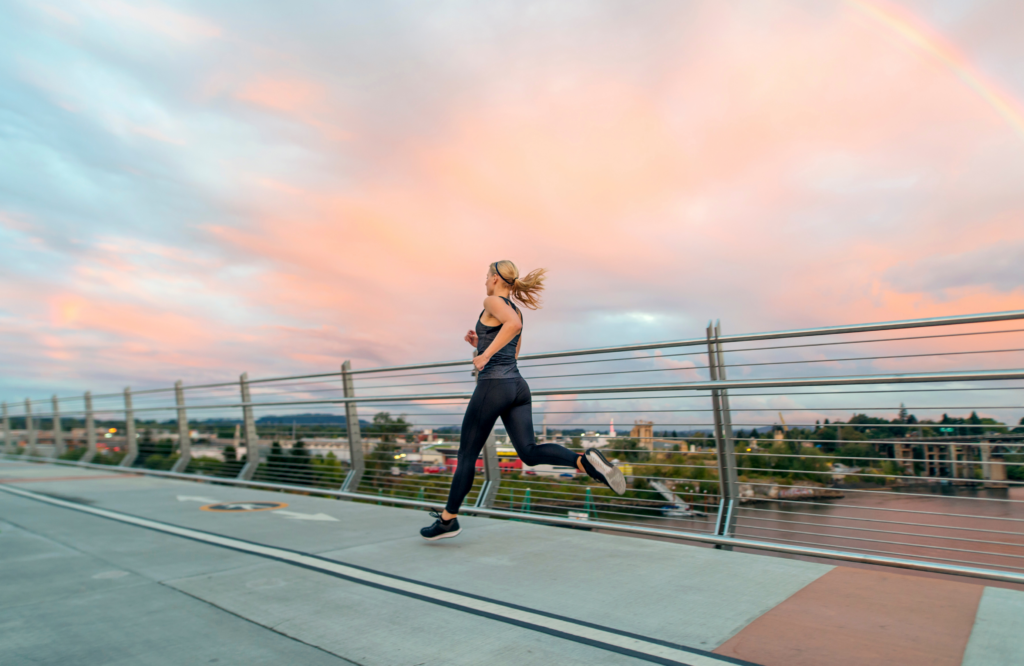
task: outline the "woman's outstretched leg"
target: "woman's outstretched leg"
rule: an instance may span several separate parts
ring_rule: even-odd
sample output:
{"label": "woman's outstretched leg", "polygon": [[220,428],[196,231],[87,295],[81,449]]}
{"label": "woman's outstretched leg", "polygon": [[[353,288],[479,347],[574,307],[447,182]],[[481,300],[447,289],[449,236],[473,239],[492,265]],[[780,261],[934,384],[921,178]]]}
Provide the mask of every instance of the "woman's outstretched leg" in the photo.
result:
{"label": "woman's outstretched leg", "polygon": [[625,492],[625,480],[621,472],[596,449],[588,449],[583,456],[561,445],[548,443],[539,445],[535,443],[532,413],[532,400],[529,387],[525,380],[519,379],[517,383],[517,394],[514,403],[500,415],[513,445],[524,465],[533,466],[540,464],[548,464],[575,468],[585,472],[594,479],[609,486],[613,491],[620,495]]}

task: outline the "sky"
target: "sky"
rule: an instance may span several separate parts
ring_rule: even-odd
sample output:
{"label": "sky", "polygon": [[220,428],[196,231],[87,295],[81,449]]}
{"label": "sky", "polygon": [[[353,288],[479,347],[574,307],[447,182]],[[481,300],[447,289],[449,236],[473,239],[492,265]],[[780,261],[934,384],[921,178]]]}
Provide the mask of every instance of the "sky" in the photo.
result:
{"label": "sky", "polygon": [[711,318],[733,333],[1024,309],[1024,38],[1024,5],[1016,0],[647,2],[161,2],[108,0],[53,2],[3,1],[0,10],[0,399],[146,386],[335,370],[345,358],[358,367],[462,358],[470,351],[461,338],[479,313],[486,267],[499,258],[549,270],[544,309],[525,313],[524,352],[698,337]]}

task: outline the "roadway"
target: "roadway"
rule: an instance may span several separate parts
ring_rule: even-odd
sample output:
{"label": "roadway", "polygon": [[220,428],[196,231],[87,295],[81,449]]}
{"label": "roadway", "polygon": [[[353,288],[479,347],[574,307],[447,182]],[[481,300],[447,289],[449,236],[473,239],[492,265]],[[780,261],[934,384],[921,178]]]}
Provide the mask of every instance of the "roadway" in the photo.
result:
{"label": "roadway", "polygon": [[518,522],[465,517],[461,536],[435,543],[423,542],[416,531],[430,521],[422,511],[64,466],[1,461],[0,476],[0,663],[9,664],[158,665],[189,663],[417,665],[751,664],[798,666],[823,664],[980,665],[1024,663],[1024,592],[963,582],[852,568]]}

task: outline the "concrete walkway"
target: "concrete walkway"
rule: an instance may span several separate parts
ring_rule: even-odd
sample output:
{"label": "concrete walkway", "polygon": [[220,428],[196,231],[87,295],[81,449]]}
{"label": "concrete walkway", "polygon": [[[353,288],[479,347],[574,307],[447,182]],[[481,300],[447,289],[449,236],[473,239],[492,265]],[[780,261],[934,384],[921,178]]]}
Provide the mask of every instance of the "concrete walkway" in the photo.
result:
{"label": "concrete walkway", "polygon": [[795,666],[829,664],[976,665],[1024,664],[1024,593],[981,585],[841,567],[525,523],[465,517],[460,537],[430,544],[416,533],[430,519],[420,511],[52,465],[0,462],[0,659],[3,664],[177,664],[188,663],[426,665],[754,664]]}

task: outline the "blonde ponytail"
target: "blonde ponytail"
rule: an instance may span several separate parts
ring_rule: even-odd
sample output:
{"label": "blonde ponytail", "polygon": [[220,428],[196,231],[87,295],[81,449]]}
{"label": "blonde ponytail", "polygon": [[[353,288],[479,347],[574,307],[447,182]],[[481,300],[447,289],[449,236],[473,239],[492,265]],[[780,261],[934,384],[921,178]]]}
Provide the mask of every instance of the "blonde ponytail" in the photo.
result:
{"label": "blonde ponytail", "polygon": [[544,288],[544,282],[547,271],[543,268],[534,270],[521,279],[519,276],[519,272],[515,264],[507,260],[502,260],[492,264],[489,273],[499,275],[510,287],[510,297],[528,309],[538,309],[541,305],[540,295]]}

